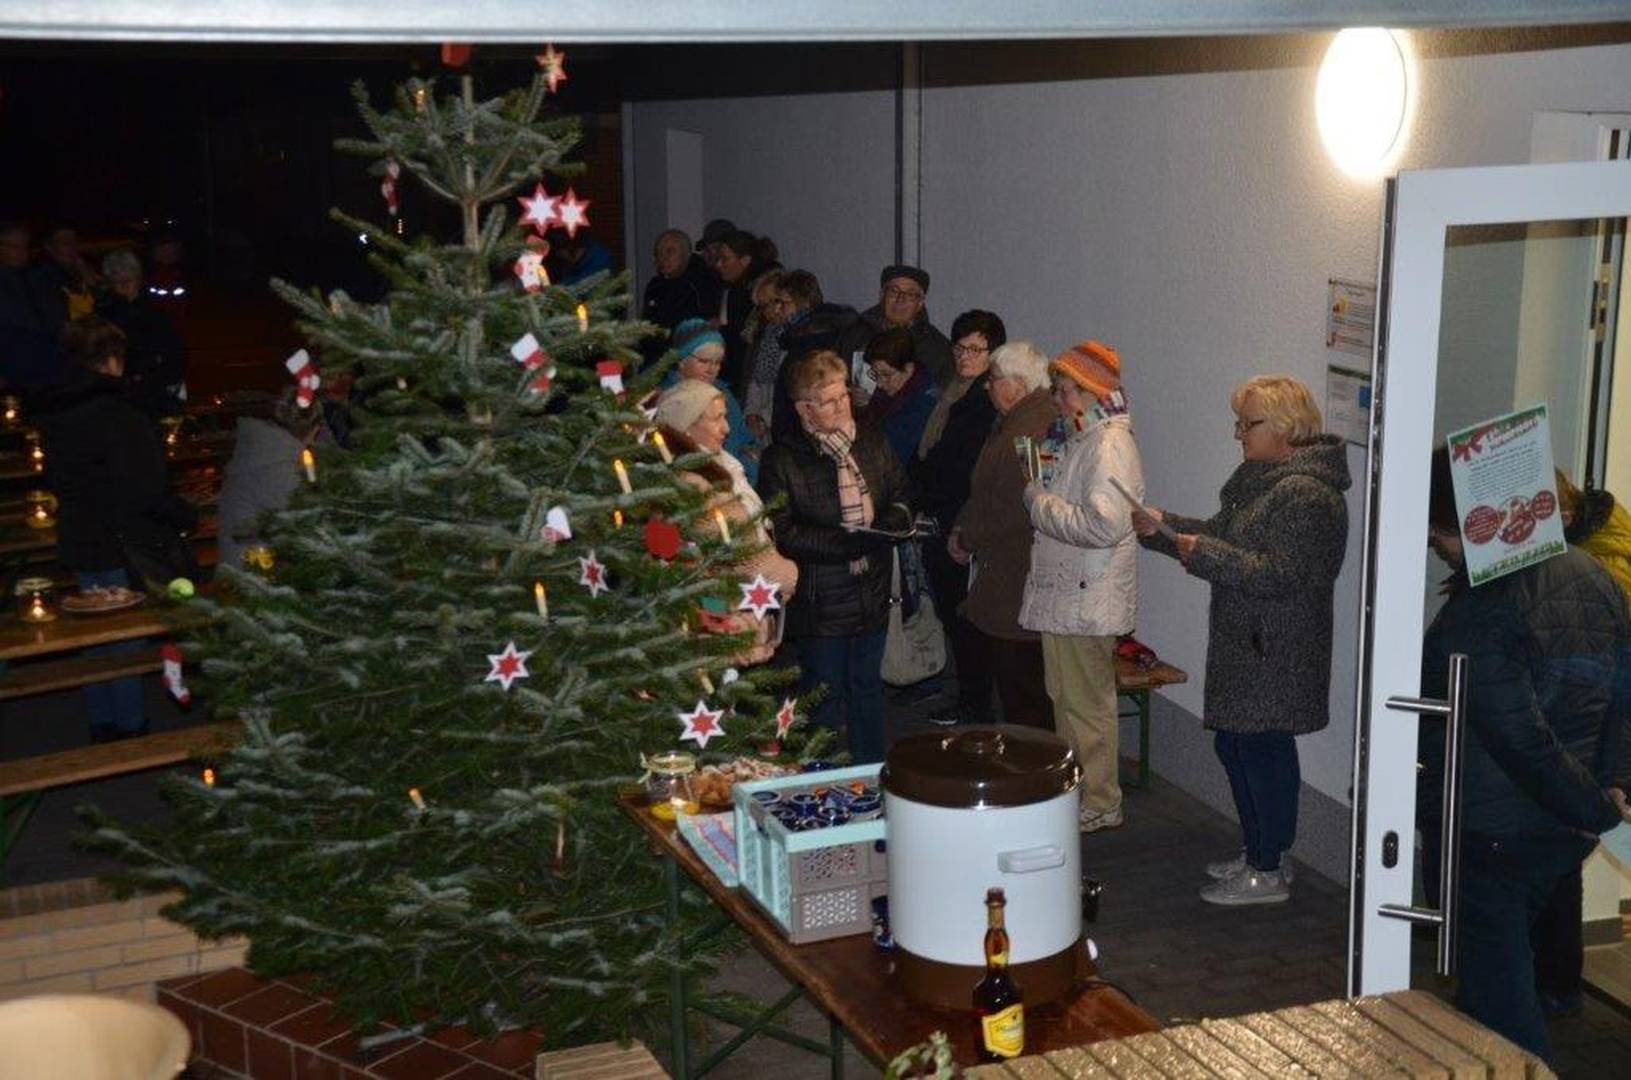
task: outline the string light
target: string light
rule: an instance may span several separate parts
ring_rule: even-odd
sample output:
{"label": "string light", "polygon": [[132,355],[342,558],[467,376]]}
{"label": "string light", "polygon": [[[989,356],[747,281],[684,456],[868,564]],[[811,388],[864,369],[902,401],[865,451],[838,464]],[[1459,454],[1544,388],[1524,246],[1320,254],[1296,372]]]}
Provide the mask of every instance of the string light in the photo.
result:
{"label": "string light", "polygon": [[410,787],[407,792],[408,796],[415,807],[418,811],[423,812],[427,810],[427,805],[420,791],[417,787]]}
{"label": "string light", "polygon": [[589,326],[589,312],[587,307],[584,303],[579,303],[576,308],[576,316],[580,333],[586,333]]}
{"label": "string light", "polygon": [[674,459],[661,432],[653,430],[651,434],[651,438],[653,443],[657,448],[662,459],[666,463],[672,463]]}
{"label": "string light", "polygon": [[712,512],[716,524],[722,541],[728,545],[732,542],[731,534],[728,528],[726,518],[722,510],[716,507]]}
{"label": "string light", "polygon": [[712,696],[715,692],[715,687],[706,670],[698,670],[698,679],[705,693]]}
{"label": "string light", "polygon": [[312,451],[309,447],[301,450],[300,459],[308,483],[315,484],[316,478],[315,459]]}
{"label": "string light", "polygon": [[213,768],[205,767],[202,772],[202,781],[207,788],[214,788],[216,781],[216,774]]}
{"label": "string light", "polygon": [[620,509],[614,509],[613,514],[613,520],[614,528],[620,530],[624,524],[624,515]]}
{"label": "string light", "polygon": [[540,618],[547,622],[549,617],[546,588],[542,581],[535,581],[534,586],[534,593],[537,610]]}
{"label": "string light", "polygon": [[632,488],[625,465],[620,459],[613,459],[613,469],[622,492],[626,495],[632,494]]}

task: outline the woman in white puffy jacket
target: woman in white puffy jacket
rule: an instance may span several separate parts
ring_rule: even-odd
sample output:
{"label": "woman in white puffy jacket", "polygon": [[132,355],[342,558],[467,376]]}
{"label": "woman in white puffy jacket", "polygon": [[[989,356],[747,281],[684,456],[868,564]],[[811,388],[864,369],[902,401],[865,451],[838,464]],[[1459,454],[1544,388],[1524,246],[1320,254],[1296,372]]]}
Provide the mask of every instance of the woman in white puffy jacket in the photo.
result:
{"label": "woman in white puffy jacket", "polygon": [[1086,340],[1052,360],[1053,399],[1061,415],[1043,445],[1042,475],[1027,486],[1023,495],[1035,533],[1020,620],[1022,627],[1041,633],[1047,691],[1053,704],[1055,729],[1074,746],[1082,771],[1080,827],[1084,833],[1119,826],[1123,820],[1117,768],[1117,719],[1114,654],[1118,636],[1133,631],[1137,606],[1137,537],[1133,534],[1129,501],[1112,486],[1112,478],[1137,498],[1143,499],[1142,470],[1121,385],[1119,356],[1111,346]]}

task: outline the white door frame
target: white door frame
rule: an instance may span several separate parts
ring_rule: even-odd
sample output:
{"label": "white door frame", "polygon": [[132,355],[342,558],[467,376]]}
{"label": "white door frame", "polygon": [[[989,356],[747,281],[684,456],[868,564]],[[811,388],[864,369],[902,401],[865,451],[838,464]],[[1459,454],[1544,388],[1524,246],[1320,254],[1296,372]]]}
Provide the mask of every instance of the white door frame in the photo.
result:
{"label": "white door frame", "polygon": [[[1403,172],[1390,188],[1391,225],[1384,233],[1382,285],[1386,309],[1373,362],[1374,407],[1368,466],[1361,645],[1362,650],[1355,733],[1353,827],[1349,936],[1349,995],[1372,994],[1407,988],[1410,982],[1410,922],[1379,914],[1381,904],[1408,906],[1412,902],[1417,730],[1416,715],[1387,708],[1387,698],[1419,694],[1430,454],[1432,450],[1445,235],[1449,226],[1631,216],[1631,162],[1583,162]],[[1384,837],[1395,836],[1393,865],[1383,866]]]}

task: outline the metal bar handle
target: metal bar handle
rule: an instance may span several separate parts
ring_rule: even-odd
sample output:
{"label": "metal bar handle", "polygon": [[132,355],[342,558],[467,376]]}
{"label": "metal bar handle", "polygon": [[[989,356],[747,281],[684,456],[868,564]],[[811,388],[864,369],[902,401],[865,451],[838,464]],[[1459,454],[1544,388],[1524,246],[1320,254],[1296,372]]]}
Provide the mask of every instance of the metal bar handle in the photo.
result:
{"label": "metal bar handle", "polygon": [[1459,912],[1458,891],[1461,852],[1460,823],[1463,772],[1462,765],[1462,748],[1466,715],[1468,656],[1455,652],[1449,657],[1448,700],[1399,697],[1389,697],[1385,703],[1388,708],[1446,718],[1444,781],[1441,808],[1441,854],[1439,872],[1440,907],[1436,910],[1408,905],[1383,904],[1377,909],[1384,916],[1435,926],[1438,932],[1437,973],[1446,977],[1454,975]]}

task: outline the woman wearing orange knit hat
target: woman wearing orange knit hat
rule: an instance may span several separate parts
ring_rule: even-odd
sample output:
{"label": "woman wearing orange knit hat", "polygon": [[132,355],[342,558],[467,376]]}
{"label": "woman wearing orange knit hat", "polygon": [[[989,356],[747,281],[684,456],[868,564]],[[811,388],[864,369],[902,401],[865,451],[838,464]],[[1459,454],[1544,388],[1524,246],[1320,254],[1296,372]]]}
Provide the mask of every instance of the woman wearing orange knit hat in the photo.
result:
{"label": "woman wearing orange knit hat", "polygon": [[1035,533],[1020,619],[1022,627],[1042,634],[1046,688],[1053,704],[1055,729],[1074,746],[1083,774],[1080,826],[1083,833],[1121,825],[1123,820],[1117,769],[1117,722],[1114,653],[1118,636],[1133,631],[1137,605],[1137,550],[1128,501],[1112,486],[1116,483],[1142,499],[1142,470],[1121,385],[1121,361],[1115,349],[1096,341],[1085,341],[1061,353],[1051,362],[1053,402],[1061,415],[1043,442],[1041,475],[1027,484],[1024,499]]}

